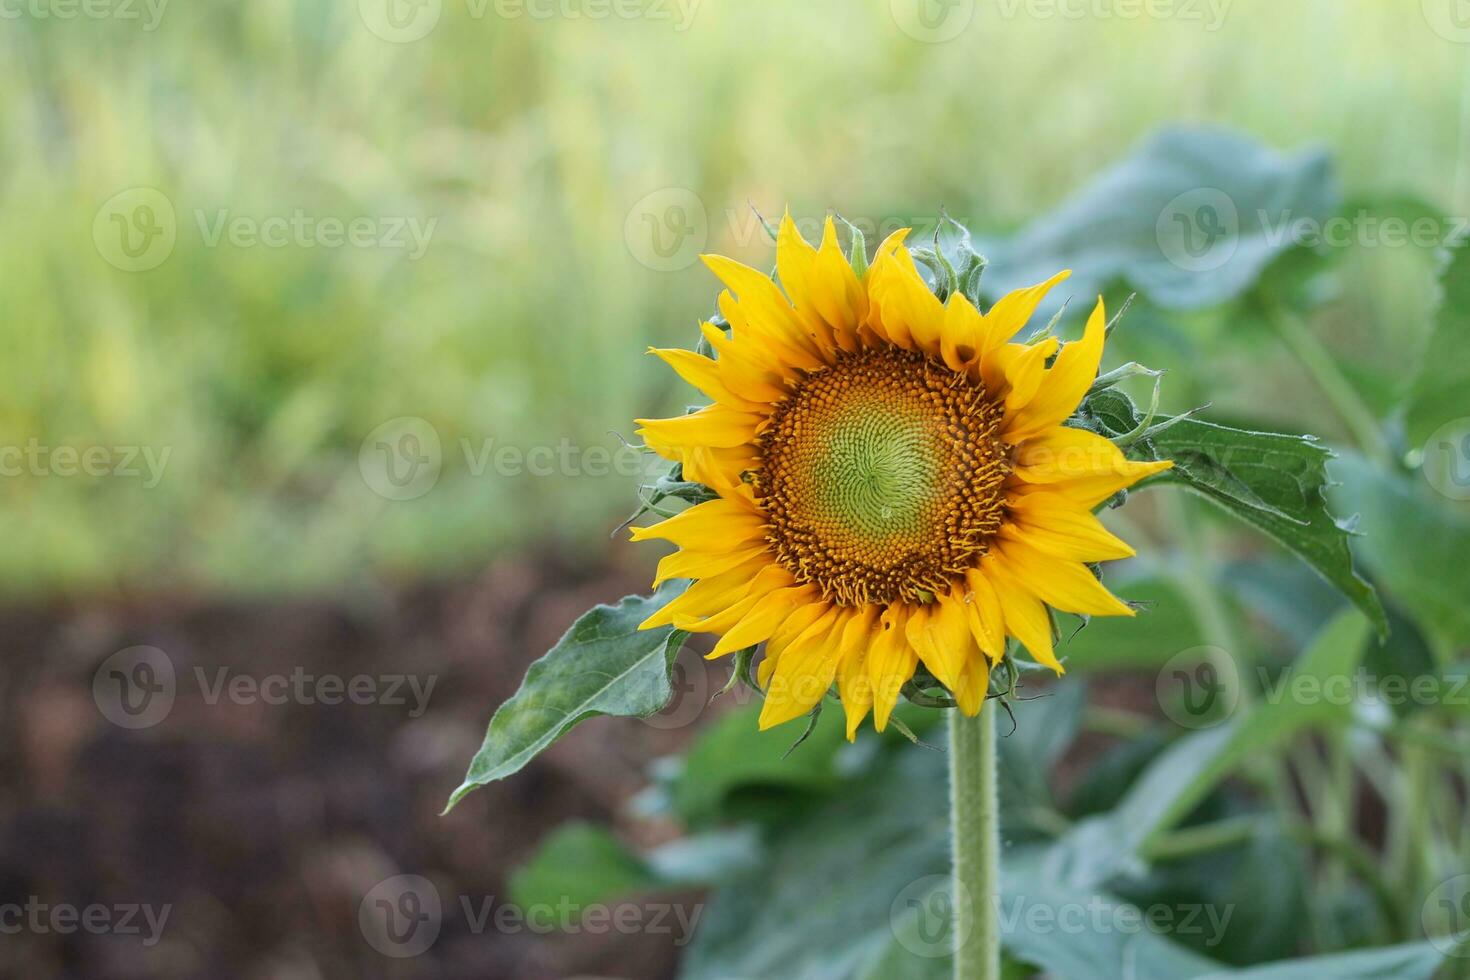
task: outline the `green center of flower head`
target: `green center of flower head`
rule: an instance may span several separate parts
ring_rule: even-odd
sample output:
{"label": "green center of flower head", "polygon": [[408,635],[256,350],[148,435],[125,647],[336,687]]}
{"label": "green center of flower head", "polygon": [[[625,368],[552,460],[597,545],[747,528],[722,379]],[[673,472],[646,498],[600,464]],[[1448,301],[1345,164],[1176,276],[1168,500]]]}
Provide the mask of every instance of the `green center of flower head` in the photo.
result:
{"label": "green center of flower head", "polygon": [[752,482],[769,515],[769,539],[779,561],[801,581],[817,584],[828,598],[842,604],[923,599],[963,573],[985,549],[1004,517],[1000,491],[1009,467],[1006,448],[997,435],[1001,414],[979,383],[915,352],[885,347],[842,356],[832,366],[805,378],[777,408],[760,439],[762,463]]}

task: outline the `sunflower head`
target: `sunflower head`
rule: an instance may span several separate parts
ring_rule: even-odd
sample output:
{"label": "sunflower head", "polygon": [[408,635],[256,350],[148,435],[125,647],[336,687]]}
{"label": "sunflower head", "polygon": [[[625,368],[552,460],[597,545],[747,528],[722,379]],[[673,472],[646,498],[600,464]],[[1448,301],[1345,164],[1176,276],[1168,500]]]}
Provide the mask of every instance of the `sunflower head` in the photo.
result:
{"label": "sunflower head", "polygon": [[702,325],[712,357],[685,350],[654,350],[713,403],[677,419],[641,420],[639,433],[654,451],[680,464],[685,479],[706,485],[715,496],[632,536],[672,541],[679,549],[661,561],[655,585],[674,577],[694,580],[687,591],[643,624],[720,634],[711,657],[765,644],[757,679],[766,689],[762,729],[809,712],[835,685],[847,715],[849,738],[871,710],[878,730],[886,726],[901,690],[922,665],[968,715],[981,710],[990,676],[1012,636],[1038,661],[1061,672],[1053,647],[1050,608],[1089,615],[1133,615],[1100,584],[1089,565],[1134,554],[1098,522],[1092,510],[1119,491],[1171,464],[1132,462],[1104,437],[1066,425],[1097,376],[1107,328],[1100,299],[1080,340],[1063,345],[1054,337],[1015,342],[1045,296],[1067,273],[1005,296],[984,313],[957,289],[943,302],[924,281],[900,231],[883,242],[861,275],[841,253],[830,217],[819,248],[804,242],[788,214],[778,231],[777,281],[725,257],[704,259],[728,289],[718,298],[724,325]]}

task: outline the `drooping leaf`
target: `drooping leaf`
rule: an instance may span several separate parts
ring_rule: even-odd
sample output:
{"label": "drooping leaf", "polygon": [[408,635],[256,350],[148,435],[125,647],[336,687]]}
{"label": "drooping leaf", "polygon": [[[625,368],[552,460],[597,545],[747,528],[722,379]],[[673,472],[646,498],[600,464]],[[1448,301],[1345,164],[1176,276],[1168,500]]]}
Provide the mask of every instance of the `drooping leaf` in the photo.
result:
{"label": "drooping leaf", "polygon": [[668,676],[685,634],[667,627],[639,632],[637,625],[680,594],[688,583],[682,581],[666,583],[653,597],[625,597],[617,606],[600,605],[582,616],[546,655],[531,665],[519,690],[494,713],[481,748],[470,765],[464,784],[450,797],[449,809],[475,788],[514,774],[579,722],[600,715],[646,717],[666,707],[674,692]]}
{"label": "drooping leaf", "polygon": [[[1128,456],[1138,459],[1173,459],[1176,466],[1138,485],[1178,484],[1194,491],[1263,532],[1304,560],[1362,610],[1382,633],[1386,633],[1387,619],[1375,592],[1354,570],[1348,524],[1335,518],[1328,510],[1326,492],[1330,484],[1326,465],[1334,454],[1310,437],[1240,430],[1188,418],[1161,422],[1128,446]],[[1094,393],[1083,405],[1077,424],[1111,438],[1133,433],[1145,418],[1128,396],[1114,388]],[[1375,529],[1385,535],[1393,533],[1388,526]]]}
{"label": "drooping leaf", "polygon": [[1305,220],[1320,223],[1337,211],[1339,196],[1328,156],[1318,151],[1286,157],[1241,134],[1217,128],[1183,127],[1160,130],[1131,156],[1102,173],[1089,186],[1007,242],[987,243],[982,249],[992,261],[983,286],[990,297],[1044,280],[1060,268],[1072,268],[1073,278],[1047,308],[1054,309],[1068,294],[1090,302],[1109,285],[1121,281],[1163,307],[1187,309],[1218,304],[1247,292],[1276,257],[1299,246],[1291,225]]}

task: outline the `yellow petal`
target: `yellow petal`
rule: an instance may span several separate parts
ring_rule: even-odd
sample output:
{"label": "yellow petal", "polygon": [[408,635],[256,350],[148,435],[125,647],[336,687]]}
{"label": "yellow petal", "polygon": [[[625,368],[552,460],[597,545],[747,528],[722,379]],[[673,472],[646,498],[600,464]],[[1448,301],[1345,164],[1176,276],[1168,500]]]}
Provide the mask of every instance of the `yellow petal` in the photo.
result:
{"label": "yellow petal", "polygon": [[769,411],[769,404],[750,400],[736,394],[726,383],[720,362],[692,351],[681,349],[665,349],[649,348],[649,352],[654,354],[669,364],[682,379],[714,401],[741,412],[759,413]]}
{"label": "yellow petal", "polygon": [[1018,537],[1040,550],[1061,558],[1089,562],[1127,558],[1136,554],[1133,548],[1107,530],[1090,510],[1048,486],[1038,488],[1038,492],[1010,495],[1007,499],[1010,520],[1001,529],[1002,536]]}
{"label": "yellow petal", "polygon": [[917,655],[908,642],[906,627],[907,609],[901,605],[896,604],[888,607],[881,616],[868,655],[868,669],[874,700],[873,704],[874,724],[877,731],[881,732],[885,729],[903,686],[913,675],[917,662]]}
{"label": "yellow petal", "polygon": [[848,352],[858,350],[857,326],[866,319],[868,308],[867,294],[858,279],[849,261],[838,246],[835,224],[829,215],[825,221],[823,239],[816,257],[811,284],[811,296],[813,304],[830,328],[832,336],[839,347]]}
{"label": "yellow petal", "polygon": [[951,296],[945,307],[941,341],[941,355],[947,367],[957,372],[965,371],[970,363],[977,357],[983,329],[983,321],[979,313],[966,296],[957,292]]}
{"label": "yellow petal", "polygon": [[719,498],[692,506],[669,518],[652,526],[630,528],[631,540],[636,542],[655,539],[671,541],[680,546],[707,546],[734,547],[747,542],[753,537],[764,533],[765,517],[751,505],[737,499]]}
{"label": "yellow petal", "polygon": [[995,362],[1004,381],[995,380],[997,384],[989,390],[1005,393],[1004,404],[1009,417],[1033,398],[1044,380],[1046,361],[1057,351],[1058,341],[1054,338],[1047,339],[1031,346],[1007,345],[996,354]]}
{"label": "yellow petal", "polygon": [[718,356],[723,379],[732,391],[751,402],[772,403],[779,401],[787,395],[786,380],[795,380],[797,376],[795,370],[786,375],[782,372],[788,370],[784,364],[773,359],[760,356],[760,352],[752,349],[754,345],[739,345],[720,328],[708,322],[701,325],[701,332]]}
{"label": "yellow petal", "polygon": [[1004,614],[1007,631],[1021,642],[1035,660],[1061,674],[1065,670],[1054,654],[1050,619],[1040,599],[1026,589],[1009,572],[993,549],[981,561],[981,570],[994,589]]}
{"label": "yellow petal", "polygon": [[720,574],[761,555],[769,555],[769,545],[762,541],[734,550],[717,549],[713,550],[685,549],[664,557],[658,564],[653,585],[655,589],[670,579],[679,578],[702,579]]}
{"label": "yellow petal", "polygon": [[989,686],[989,664],[979,651],[973,651],[965,658],[956,686],[951,689],[960,710],[965,714],[973,717],[979,713],[984,704]]}
{"label": "yellow petal", "polygon": [[775,653],[776,665],[758,722],[761,731],[808,713],[825,695],[834,681],[845,610],[841,607],[832,606],[816,621]]}
{"label": "yellow petal", "polygon": [[721,405],[711,405],[687,415],[666,419],[637,419],[638,433],[652,444],[655,440],[661,446],[684,447],[713,447],[730,448],[754,443],[756,427],[763,417],[750,413],[738,412]]}
{"label": "yellow petal", "polygon": [[1085,565],[1045,554],[1015,539],[997,539],[992,546],[1005,566],[1026,589],[1056,609],[1086,615],[1111,616],[1135,616],[1135,611],[1112,595]]}
{"label": "yellow petal", "polygon": [[795,618],[799,610],[815,606],[816,590],[812,586],[804,585],[771,592],[752,604],[743,617],[722,636],[708,657],[713,659],[767,640],[784,624]]}
{"label": "yellow petal", "polygon": [[821,350],[817,342],[806,332],[790,303],[773,281],[763,273],[723,256],[707,255],[702,257],[705,263],[735,295],[737,308],[745,322],[744,327],[757,336],[764,337],[804,352],[821,362]]}
{"label": "yellow petal", "polygon": [[[1034,395],[1008,419],[1003,438],[1011,444],[1017,444],[1063,422],[1073,414],[1097,377],[1106,333],[1106,315],[1103,302],[1100,298],[1080,341],[1065,345]],[[1008,399],[1007,408],[1012,407]]]}
{"label": "yellow petal", "polygon": [[781,567],[773,564],[768,556],[758,556],[725,572],[695,582],[684,593],[668,603],[642,623],[638,628],[646,629],[673,624],[684,630],[686,622],[706,618],[744,599],[763,570]]}
{"label": "yellow petal", "polygon": [[846,718],[846,733],[849,741],[854,740],[857,730],[873,704],[873,687],[870,680],[867,662],[868,655],[874,636],[880,607],[870,604],[858,608],[848,619],[843,629],[839,653],[838,688]]}
{"label": "yellow petal", "polygon": [[1014,478],[1033,484],[1048,484],[1101,476],[1131,477],[1131,482],[1166,467],[1158,464],[1130,461],[1111,441],[1097,434],[1076,428],[1056,427],[1019,445],[1016,452]]}
{"label": "yellow petal", "polygon": [[970,629],[977,644],[992,662],[998,662],[1004,654],[1006,633],[1004,614],[994,588],[979,568],[972,568],[966,573],[967,607]]}
{"label": "yellow petal", "polygon": [[[763,556],[726,574],[745,573],[746,579],[743,587],[736,585],[719,592],[712,588],[699,605],[703,612],[695,613],[692,605],[688,614],[681,610],[673,621],[676,628],[697,633],[724,633],[740,622],[756,603],[774,591],[794,587],[794,578],[783,567],[769,562],[769,556]],[[714,580],[704,579],[692,586],[690,591]],[[757,567],[757,563],[764,563],[764,567]]]}
{"label": "yellow petal", "polygon": [[1070,270],[1064,270],[1046,281],[1034,286],[1014,291],[1001,298],[984,316],[984,352],[995,350],[1009,341],[1026,325],[1042,301],[1054,286],[1070,277]]}
{"label": "yellow petal", "polygon": [[777,235],[777,272],[781,286],[788,297],[803,328],[824,353],[832,351],[836,346],[830,326],[824,319],[814,295],[815,289],[817,250],[804,240],[788,211],[783,217]]}
{"label": "yellow petal", "polygon": [[950,596],[938,596],[935,601],[912,612],[907,623],[908,641],[931,672],[939,681],[952,691],[959,682],[959,676],[965,660],[974,644],[970,630],[968,616],[962,601]]}

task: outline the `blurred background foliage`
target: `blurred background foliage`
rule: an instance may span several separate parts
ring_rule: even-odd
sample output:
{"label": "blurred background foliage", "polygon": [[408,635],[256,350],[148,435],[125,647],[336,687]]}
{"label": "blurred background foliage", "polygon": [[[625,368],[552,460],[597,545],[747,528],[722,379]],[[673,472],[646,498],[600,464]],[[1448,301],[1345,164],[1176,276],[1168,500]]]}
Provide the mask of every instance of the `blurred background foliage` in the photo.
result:
{"label": "blurred background foliage", "polygon": [[[145,446],[172,451],[164,480],[14,476],[0,481],[0,581],[11,596],[182,587],[206,591],[320,591],[381,577],[447,576],[505,550],[551,548],[572,557],[594,555],[634,498],[627,477],[474,474],[461,445],[616,447],[631,418],[677,407],[685,396],[643,347],[686,342],[715,285],[701,266],[649,269],[636,234],[638,202],[667,187],[693,190],[708,215],[707,247],[761,265],[771,254],[747,206],[810,217],[832,208],[869,227],[933,226],[940,206],[985,236],[1003,236],[1056,205],[1165,121],[1205,121],[1243,129],[1275,148],[1329,148],[1346,201],[1455,214],[1470,210],[1465,47],[1443,39],[1403,5],[1235,0],[1218,26],[1204,20],[1005,16],[988,3],[958,40],[930,45],[903,32],[886,4],[699,2],[684,31],[678,4],[667,19],[502,18],[450,0],[427,39],[391,44],[367,29],[355,3],[170,4],[153,31],[117,19],[7,21],[0,46],[11,80],[0,97],[0,269],[0,426],[7,444]],[[1177,317],[1168,332],[1129,327],[1118,352],[1172,370],[1166,407],[1181,410],[1208,401],[1231,420],[1347,438],[1348,431],[1271,333],[1234,308]],[[1339,251],[1340,289],[1312,324],[1369,404],[1387,411],[1415,363],[1426,329],[1428,251],[1352,246]],[[209,245],[203,227],[223,209],[234,215],[438,219],[427,251]],[[378,424],[401,415],[427,419],[444,440],[444,474],[428,496],[400,503],[375,495],[358,472],[358,447]],[[159,189],[177,210],[178,244],[159,268],[131,274],[104,262],[90,232],[103,202],[138,185]]]}

